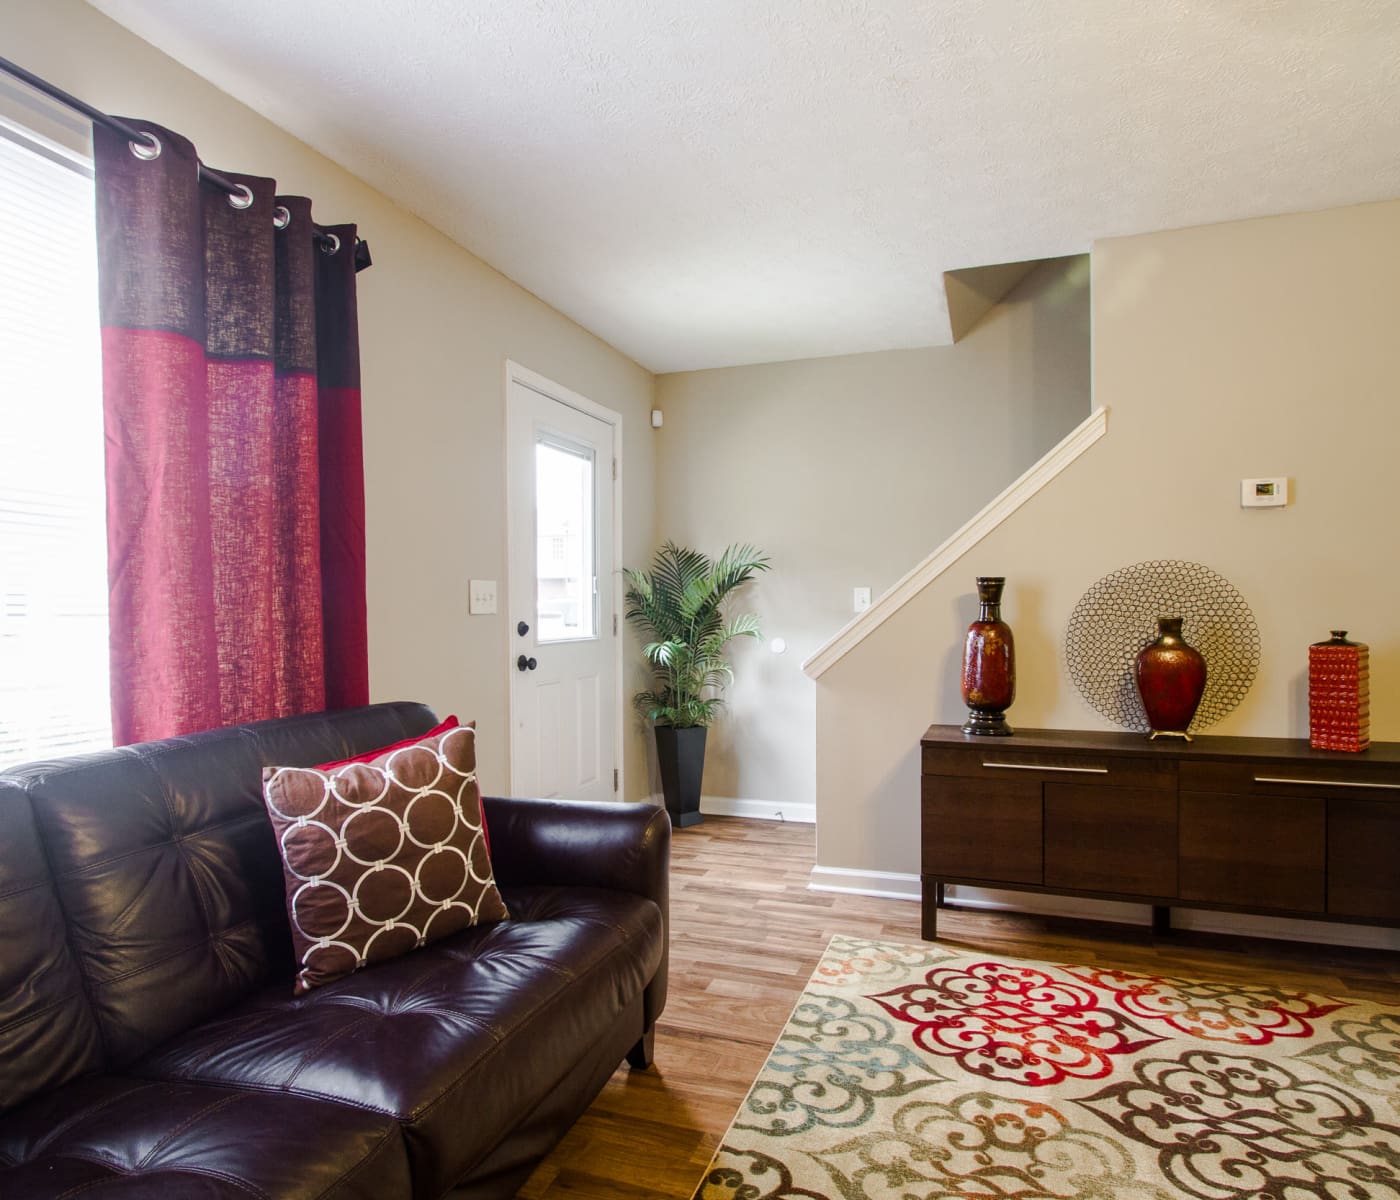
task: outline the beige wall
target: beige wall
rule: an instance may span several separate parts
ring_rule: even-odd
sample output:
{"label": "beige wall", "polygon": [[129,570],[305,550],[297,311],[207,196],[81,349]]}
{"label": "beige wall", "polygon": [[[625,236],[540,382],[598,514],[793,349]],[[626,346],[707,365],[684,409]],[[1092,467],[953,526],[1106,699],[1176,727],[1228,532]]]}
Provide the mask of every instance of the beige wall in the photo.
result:
{"label": "beige wall", "polygon": [[[869,585],[877,596],[1080,421],[1089,411],[1088,260],[1078,257],[1042,264],[963,340],[952,346],[673,374],[658,378],[658,401],[666,420],[657,436],[657,534],[716,553],[732,541],[751,541],[770,553],[775,568],[737,602],[762,613],[766,643],[741,643],[734,657],[738,677],[727,714],[711,732],[704,788],[707,795],[811,806],[816,793],[815,690],[801,670],[801,661],[851,618],[851,588]],[[787,640],[783,656],[769,651],[774,636]]]}
{"label": "beige wall", "polygon": [[[504,592],[504,363],[508,357],[624,415],[624,557],[629,562],[645,557],[653,545],[651,408],[653,380],[648,372],[577,326],[389,199],[78,0],[51,0],[42,4],[2,0],[4,55],[107,111],[149,118],[189,135],[211,167],[273,175],[284,192],[310,195],[322,222],[356,221],[374,251],[375,267],[359,277],[367,479],[371,687],[373,699],[414,698],[480,721],[483,784],[488,791],[507,791],[507,616],[468,617],[468,578],[495,578]],[[632,735],[627,754],[627,790],[634,798],[648,791],[643,741]]]}
{"label": "beige wall", "polygon": [[[1215,733],[1306,737],[1306,646],[1339,626],[1371,645],[1373,737],[1400,739],[1400,563],[1393,548],[1400,507],[1393,490],[1400,388],[1400,201],[1110,240],[1093,251],[1094,404],[1109,407],[1108,435],[1042,492],[819,680],[817,687],[818,862],[826,867],[918,872],[918,738],[929,723],[961,720],[956,675],[961,634],[974,614],[973,576],[1007,575],[1006,613],[1018,640],[1018,698],[1009,715],[1012,725],[1095,729],[1103,724],[1079,699],[1062,666],[1060,648],[1068,615],[1087,586],[1119,566],[1155,557],[1199,560],[1233,581],[1253,608],[1263,641],[1259,676],[1242,705]],[[1240,478],[1276,474],[1292,478],[1295,501],[1285,509],[1240,509]]]}

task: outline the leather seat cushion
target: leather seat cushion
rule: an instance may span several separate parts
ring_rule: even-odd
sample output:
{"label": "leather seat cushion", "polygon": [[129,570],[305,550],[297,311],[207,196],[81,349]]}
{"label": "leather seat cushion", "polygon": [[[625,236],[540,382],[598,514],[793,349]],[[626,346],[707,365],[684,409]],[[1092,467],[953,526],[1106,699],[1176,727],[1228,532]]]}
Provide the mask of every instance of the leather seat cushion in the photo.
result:
{"label": "leather seat cushion", "polygon": [[409,1170],[401,1130],[389,1117],[298,1097],[108,1076],[88,1076],[30,1101],[0,1118],[0,1196],[40,1200],[74,1197],[166,1198],[277,1197],[281,1200],[367,1200],[410,1194]]}
{"label": "leather seat cushion", "polygon": [[519,1115],[534,1108],[636,1001],[660,964],[664,946],[663,917],[654,902],[632,894],[587,888],[522,887],[502,889],[512,920],[473,928],[294,998],[287,980],[157,1050],[132,1069],[145,1076],[223,1084],[337,1101],[403,1121],[416,1195],[437,1197],[504,1138]]}

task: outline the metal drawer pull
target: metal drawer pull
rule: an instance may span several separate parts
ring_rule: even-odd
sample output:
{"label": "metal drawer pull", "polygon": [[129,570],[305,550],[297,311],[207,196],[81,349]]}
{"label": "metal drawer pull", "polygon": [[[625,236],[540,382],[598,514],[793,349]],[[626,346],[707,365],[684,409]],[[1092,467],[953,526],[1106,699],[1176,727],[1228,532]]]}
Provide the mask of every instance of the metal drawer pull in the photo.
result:
{"label": "metal drawer pull", "polygon": [[1257,784],[1277,784],[1325,787],[1394,790],[1400,791],[1400,783],[1341,781],[1334,780],[1255,776],[1253,781]]}
{"label": "metal drawer pull", "polygon": [[992,762],[983,761],[982,767],[992,769],[1003,769],[1084,774],[1105,775],[1109,773],[1108,768],[1100,767],[1074,767]]}

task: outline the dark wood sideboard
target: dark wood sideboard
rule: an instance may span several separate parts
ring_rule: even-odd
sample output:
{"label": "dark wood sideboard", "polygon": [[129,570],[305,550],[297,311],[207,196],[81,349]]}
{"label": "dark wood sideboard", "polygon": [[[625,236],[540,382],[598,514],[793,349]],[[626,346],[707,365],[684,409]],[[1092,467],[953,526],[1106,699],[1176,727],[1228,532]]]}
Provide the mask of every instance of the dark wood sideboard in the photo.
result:
{"label": "dark wood sideboard", "polygon": [[1211,909],[1363,924],[1400,925],[1400,743],[1376,743],[1360,754],[1315,751],[1295,740],[1200,736],[1189,742],[1150,742],[1140,734],[1029,730],[1008,738],[968,737],[955,726],[934,725],[921,740],[923,937],[933,939],[946,883],[1151,904],[1155,929],[1166,932],[1172,907]]}

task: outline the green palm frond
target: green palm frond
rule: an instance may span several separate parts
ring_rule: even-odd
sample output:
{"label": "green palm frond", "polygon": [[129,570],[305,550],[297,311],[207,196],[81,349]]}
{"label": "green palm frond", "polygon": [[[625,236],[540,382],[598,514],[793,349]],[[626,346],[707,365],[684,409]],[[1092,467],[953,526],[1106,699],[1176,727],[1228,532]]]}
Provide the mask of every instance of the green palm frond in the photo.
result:
{"label": "green palm frond", "polygon": [[681,727],[711,724],[718,714],[724,688],[733,681],[733,671],[723,657],[727,643],[737,637],[761,637],[758,619],[754,614],[739,614],[725,623],[722,607],[728,596],[770,566],[768,557],[749,544],[729,546],[717,560],[668,540],[656,553],[650,573],[625,568],[627,619],[651,637],[642,651],[654,671],[656,690],[639,693],[633,702],[649,720]]}
{"label": "green palm frond", "polygon": [[710,573],[690,580],[678,597],[677,612],[679,619],[688,625],[709,614],[716,607],[717,599],[713,588]]}
{"label": "green palm frond", "polygon": [[705,671],[701,681],[701,688],[714,688],[718,690],[722,689],[733,681],[734,675],[732,668],[726,663],[722,663]]}
{"label": "green palm frond", "polygon": [[643,647],[643,654],[655,667],[668,667],[677,661],[685,654],[687,649],[684,643],[673,641],[649,643]]}
{"label": "green palm frond", "polygon": [[749,581],[755,571],[768,569],[769,559],[750,545],[730,546],[711,569],[712,588],[721,598],[730,591]]}
{"label": "green palm frond", "polygon": [[725,629],[726,639],[738,637],[748,637],[761,638],[761,631],[756,614],[747,614],[740,614],[733,618]]}

